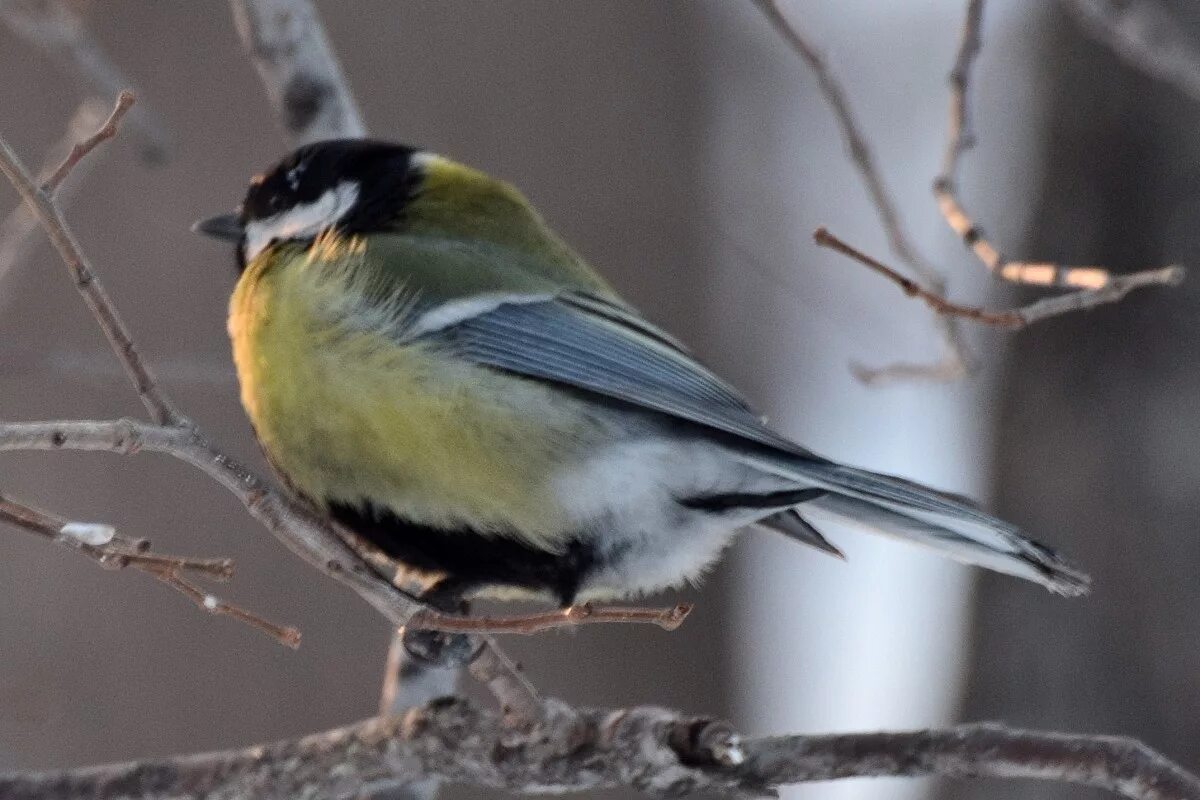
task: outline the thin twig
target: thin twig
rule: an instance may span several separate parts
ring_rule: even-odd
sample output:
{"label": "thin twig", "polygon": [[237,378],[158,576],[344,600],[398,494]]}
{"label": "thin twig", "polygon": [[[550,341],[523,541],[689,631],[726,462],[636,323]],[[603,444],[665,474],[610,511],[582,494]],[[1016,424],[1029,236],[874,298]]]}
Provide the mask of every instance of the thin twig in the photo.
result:
{"label": "thin twig", "polygon": [[907,296],[921,298],[936,314],[956,316],[985,324],[1010,328],[1020,328],[1026,323],[1019,313],[1010,311],[996,312],[977,307],[960,305],[947,300],[942,296],[924,288],[915,281],[906,277],[837,237],[822,226],[816,229],[813,235],[814,242],[820,246],[831,249],[856,261],[897,284]]}
{"label": "thin twig", "polygon": [[0,422],[0,451],[77,450],[131,455],[142,451],[166,454],[195,466],[234,493],[254,516],[294,551],[327,574],[353,587],[397,626],[412,625],[424,629],[471,633],[533,633],[541,630],[599,623],[650,623],[671,631],[681,623],[691,609],[686,603],[669,609],[579,606],[563,611],[501,617],[453,617],[429,609],[382,577],[342,539],[336,536],[328,523],[308,507],[272,491],[241,464],[216,450],[194,429],[124,420],[103,421]]}
{"label": "thin twig", "polygon": [[163,453],[196,467],[240,499],[249,513],[291,550],[320,571],[351,587],[398,628],[423,606],[382,577],[347,544],[336,535],[330,525],[306,505],[270,489],[259,477],[235,460],[216,449],[194,428],[146,423],[125,419],[99,422],[77,420],[60,422],[0,423],[0,452],[34,450],[80,450],[130,455],[141,452]]}
{"label": "thin twig", "polygon": [[[16,34],[60,63],[64,69],[76,75],[87,88],[87,92],[110,98],[133,83],[115,63],[92,36],[78,13],[65,0],[0,0],[0,20]],[[143,159],[151,163],[160,163],[165,159],[170,148],[170,138],[161,120],[143,103],[130,113],[129,122]]]}
{"label": "thin twig", "polygon": [[953,303],[942,296],[928,291],[915,282],[839,238],[823,227],[818,227],[813,236],[815,243],[838,252],[880,274],[898,285],[907,296],[921,298],[936,314],[955,316],[989,325],[1016,330],[1048,318],[1071,312],[1084,310],[1119,301],[1136,289],[1154,286],[1173,286],[1181,282],[1184,276],[1183,267],[1174,266],[1113,277],[1100,291],[1083,290],[1055,297],[1044,298],[1019,309],[996,311]]}
{"label": "thin twig", "polygon": [[190,599],[198,608],[211,614],[228,616],[252,627],[274,638],[282,644],[293,649],[300,647],[301,633],[297,628],[290,626],[281,626],[247,610],[223,600],[189,582],[174,570],[162,570],[157,572],[151,572],[161,581]]}
{"label": "thin twig", "polygon": [[408,622],[409,629],[482,634],[507,634],[530,635],[548,630],[592,624],[651,624],[668,631],[676,630],[691,612],[692,604],[683,603],[666,608],[578,605],[550,612],[502,616],[459,616],[428,610],[419,611]]}
{"label": "thin twig", "polygon": [[[950,75],[950,96],[947,143],[940,172],[934,181],[933,190],[940,211],[948,224],[990,273],[1004,280],[1020,284],[1077,289],[1095,292],[1108,288],[1115,279],[1108,269],[1098,266],[1065,266],[1049,262],[1011,261],[988,239],[963,206],[958,196],[957,179],[962,154],[975,143],[969,107],[969,92],[972,69],[982,46],[981,34],[985,0],[969,0],[954,66]],[[1164,283],[1149,276],[1175,274],[1174,268],[1146,271],[1137,284]],[[1078,307],[1073,301],[1062,306],[1068,311]]]}
{"label": "thin twig", "polygon": [[86,138],[73,144],[68,154],[50,176],[43,181],[40,187],[42,192],[53,198],[67,175],[89,154],[102,143],[115,137],[118,132],[121,120],[135,103],[134,95],[129,90],[122,90],[118,95],[112,111],[104,122],[96,131]]}
{"label": "thin twig", "polygon": [[130,568],[145,573],[192,600],[200,608],[210,613],[227,615],[269,635],[285,645],[296,648],[300,640],[299,631],[292,627],[277,625],[252,612],[221,600],[190,583],[183,577],[184,573],[196,573],[215,580],[226,581],[233,575],[233,562],[229,559],[200,559],[147,552],[148,543],[143,540],[131,541],[120,536],[108,525],[72,522],[52,513],[37,509],[0,496],[0,522],[7,522],[22,530],[37,534],[59,545],[83,554],[105,568],[112,569]]}
{"label": "thin twig", "polygon": [[1059,0],[1086,33],[1107,46],[1123,60],[1150,76],[1170,84],[1194,101],[1200,101],[1200,48],[1195,40],[1187,36],[1188,28],[1173,16],[1164,3],[1138,0]]}
{"label": "thin twig", "polygon": [[142,359],[127,328],[52,199],[40,189],[16,154],[4,139],[0,137],[0,172],[5,175],[38,218],[69,270],[77,287],[117,356],[124,366],[140,398],[155,420],[164,424],[180,424],[185,420],[159,387],[150,368]]}
{"label": "thin twig", "polygon": [[[886,185],[844,89],[806,34],[782,12],[777,0],[751,0],[771,25],[810,69],[845,141],[850,159],[857,170],[872,202],[893,254],[916,274],[930,292],[941,295],[945,290],[945,276],[926,259],[911,241],[900,218],[896,203]],[[930,364],[894,364],[881,367],[866,367],[852,363],[851,371],[862,383],[876,385],[892,380],[950,382],[961,379],[972,367],[955,320],[951,317],[935,315],[934,321],[945,352],[941,359]]]}
{"label": "thin twig", "polygon": [[515,728],[506,717],[462,700],[443,698],[424,707],[293,740],[236,750],[53,772],[0,775],[0,795],[7,800],[148,800],[253,797],[257,800],[290,800],[297,797],[350,798],[421,780],[440,780],[523,794],[566,793],[624,787],[657,796],[769,794],[781,785],[859,777],[920,777],[1033,779],[1101,788],[1135,800],[1198,800],[1200,779],[1134,739],[1029,731],[988,724],[901,732],[743,738],[724,722],[686,716],[662,708],[576,709],[554,700],[544,703],[533,724]]}
{"label": "thin twig", "polygon": [[824,60],[823,56],[802,30],[784,15],[776,0],[751,0],[776,30],[810,69],[845,141],[851,161],[857,170],[876,210],[893,254],[916,272],[920,279],[936,292],[944,290],[945,277],[924,258],[910,241],[902,223],[894,200],[886,186],[844,89]]}
{"label": "thin twig", "polygon": [[[40,229],[39,220],[24,202],[18,204],[0,224],[0,286],[15,267],[24,262],[35,242],[40,240],[34,236]],[[106,104],[94,97],[82,102],[73,116],[62,139],[54,144],[46,153],[42,167],[37,174],[36,180],[40,185],[50,178],[55,168],[68,154],[75,143],[83,139],[102,124],[108,111]],[[61,184],[54,200],[61,208],[70,200],[74,189],[96,161],[93,157],[81,162],[71,172],[70,179]],[[12,296],[6,292],[0,296]]]}

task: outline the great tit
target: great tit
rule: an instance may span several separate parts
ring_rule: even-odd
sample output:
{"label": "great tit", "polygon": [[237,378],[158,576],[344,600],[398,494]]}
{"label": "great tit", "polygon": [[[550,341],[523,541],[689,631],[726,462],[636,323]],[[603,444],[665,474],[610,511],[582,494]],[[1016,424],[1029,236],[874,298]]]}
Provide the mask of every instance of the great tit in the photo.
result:
{"label": "great tit", "polygon": [[304,146],[252,181],[238,212],[197,223],[196,230],[235,242],[239,275],[227,320],[243,403],[267,458],[291,489],[425,580],[429,595],[450,604],[475,597],[536,597],[563,604],[637,596],[697,579],[718,557],[738,529],[757,522],[831,554],[839,554],[812,522],[836,519],[926,545],[960,561],[1032,580],[1066,596],[1086,592],[1089,579],[1040,544],[961,497],[825,459],[773,431],[736,391],[697,361],[679,341],[645,320],[554,233],[515,187],[432,152],[378,141],[332,140]]}

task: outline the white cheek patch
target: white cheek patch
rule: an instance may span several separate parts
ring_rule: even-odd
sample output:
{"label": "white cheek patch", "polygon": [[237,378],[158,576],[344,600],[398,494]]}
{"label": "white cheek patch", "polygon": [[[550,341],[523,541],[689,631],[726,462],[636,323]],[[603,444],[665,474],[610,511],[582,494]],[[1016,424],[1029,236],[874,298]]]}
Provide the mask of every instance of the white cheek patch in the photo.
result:
{"label": "white cheek patch", "polygon": [[272,217],[248,222],[245,227],[245,259],[251,261],[274,240],[303,239],[313,238],[322,231],[337,224],[354,206],[359,194],[359,185],[354,182],[343,182],[313,202],[294,206]]}

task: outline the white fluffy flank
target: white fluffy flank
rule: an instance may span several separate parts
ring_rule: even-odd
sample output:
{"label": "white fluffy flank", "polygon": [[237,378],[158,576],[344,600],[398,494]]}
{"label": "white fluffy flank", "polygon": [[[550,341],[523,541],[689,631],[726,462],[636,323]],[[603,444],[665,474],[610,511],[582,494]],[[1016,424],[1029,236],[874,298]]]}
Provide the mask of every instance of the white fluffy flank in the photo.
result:
{"label": "white fluffy flank", "polygon": [[248,262],[254,258],[273,241],[280,240],[313,238],[322,231],[336,225],[354,205],[359,195],[359,185],[355,182],[346,181],[327,191],[318,199],[310,203],[296,205],[271,217],[247,223],[245,227],[245,257]]}

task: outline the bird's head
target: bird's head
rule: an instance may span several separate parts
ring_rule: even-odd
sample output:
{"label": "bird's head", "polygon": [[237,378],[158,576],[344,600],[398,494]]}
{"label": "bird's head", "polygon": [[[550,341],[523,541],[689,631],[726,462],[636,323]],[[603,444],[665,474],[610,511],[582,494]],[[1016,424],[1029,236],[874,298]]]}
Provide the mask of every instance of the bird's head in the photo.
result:
{"label": "bird's head", "polygon": [[303,146],[251,181],[243,202],[235,213],[217,215],[194,224],[193,231],[237,243],[239,269],[274,244],[290,242],[308,243],[329,229],[344,234],[365,234],[395,226],[420,182],[420,152],[405,146],[370,140],[329,140]]}

